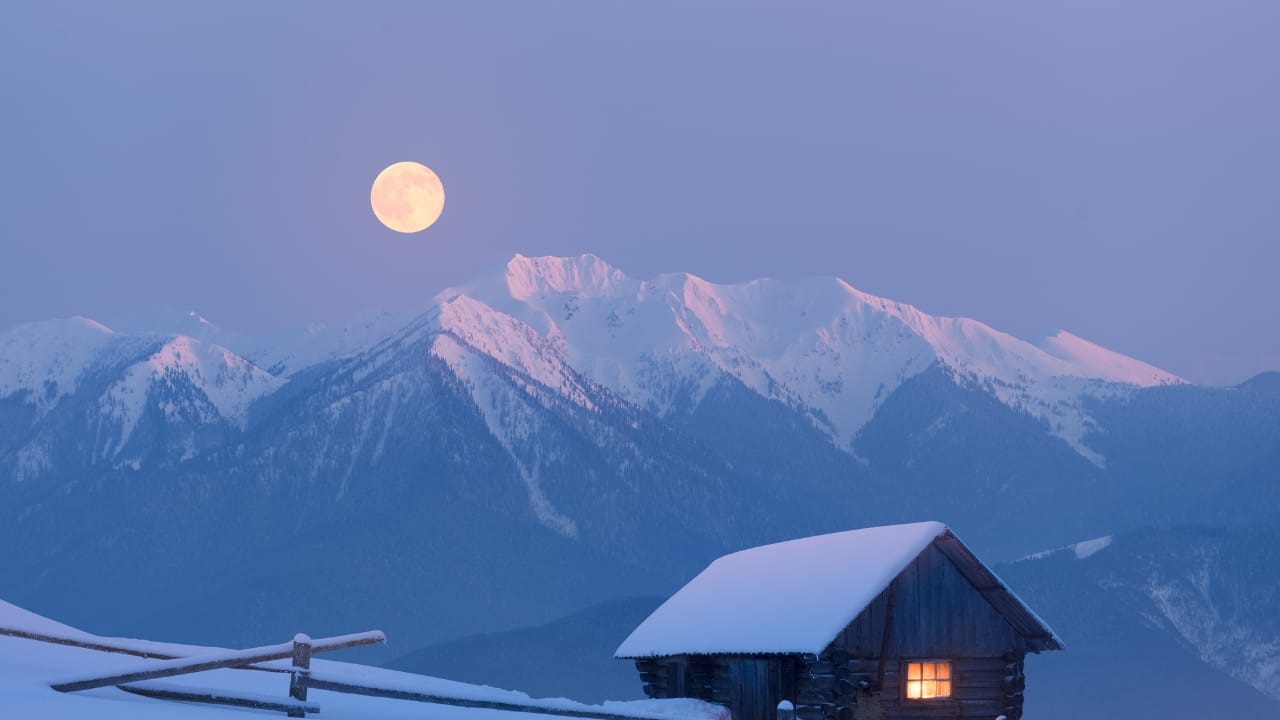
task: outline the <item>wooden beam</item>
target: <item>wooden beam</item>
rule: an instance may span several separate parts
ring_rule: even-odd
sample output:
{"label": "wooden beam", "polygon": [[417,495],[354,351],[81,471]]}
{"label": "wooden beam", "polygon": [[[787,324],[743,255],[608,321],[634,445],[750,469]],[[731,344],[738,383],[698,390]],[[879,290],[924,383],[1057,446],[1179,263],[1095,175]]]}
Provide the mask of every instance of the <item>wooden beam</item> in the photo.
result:
{"label": "wooden beam", "polygon": [[[188,674],[210,670],[240,666],[292,657],[294,652],[294,642],[282,644],[164,661],[107,676],[98,676],[53,683],[49,687],[60,692],[71,692]],[[385,642],[385,635],[379,631],[361,633],[311,641],[311,653],[331,651],[361,645]]]}
{"label": "wooden beam", "polygon": [[889,593],[887,599],[883,628],[880,654],[877,671],[876,690],[878,691],[883,689],[887,670],[886,666],[891,645],[893,626],[893,617],[896,595],[893,582],[889,587]]}
{"label": "wooden beam", "polygon": [[220,690],[187,687],[162,683],[145,683],[118,685],[119,689],[133,694],[156,699],[242,707],[290,713],[320,713],[320,708],[316,703],[242,693],[230,693]]}
{"label": "wooden beam", "polygon": [[76,647],[103,652],[125,654],[137,657],[155,659],[173,659],[182,656],[140,650],[123,646],[83,639],[49,635],[10,628],[0,627],[0,635],[14,637],[52,644]]}
{"label": "wooden beam", "polygon": [[1051,629],[1028,607],[979,559],[952,533],[948,532],[934,540],[934,545],[953,562],[959,571],[980,594],[999,613],[1026,639],[1033,641],[1043,638],[1047,639],[1033,644],[1033,651],[1064,649],[1061,641],[1054,636]]}
{"label": "wooden beam", "polygon": [[[299,702],[305,702],[307,698],[307,692],[306,677],[309,673],[312,648],[310,638],[303,634],[297,634],[293,641],[292,668],[289,689],[289,694],[292,699]],[[288,710],[288,716],[294,718],[305,717],[305,710],[300,709]]]}
{"label": "wooden beam", "polygon": [[[112,643],[113,638],[100,638],[94,635],[92,640],[63,636],[49,635],[10,628],[0,627],[0,636],[8,636],[51,644],[73,647],[108,653],[121,654],[148,659],[168,660],[186,657],[191,655],[177,655],[140,649]],[[238,666],[232,669],[251,670],[266,672],[283,673],[291,672],[288,669],[256,665]]]}

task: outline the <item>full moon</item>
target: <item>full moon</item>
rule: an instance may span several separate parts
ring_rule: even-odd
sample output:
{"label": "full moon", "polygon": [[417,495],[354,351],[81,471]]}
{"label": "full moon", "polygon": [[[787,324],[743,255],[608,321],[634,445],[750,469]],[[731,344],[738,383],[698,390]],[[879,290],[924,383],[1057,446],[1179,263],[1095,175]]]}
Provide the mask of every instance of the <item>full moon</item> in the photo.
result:
{"label": "full moon", "polygon": [[371,206],[376,217],[388,228],[403,233],[413,233],[421,231],[433,224],[442,213],[445,197],[443,186],[438,176],[429,168],[416,162],[406,161],[396,163],[382,170],[375,179],[371,191]]}

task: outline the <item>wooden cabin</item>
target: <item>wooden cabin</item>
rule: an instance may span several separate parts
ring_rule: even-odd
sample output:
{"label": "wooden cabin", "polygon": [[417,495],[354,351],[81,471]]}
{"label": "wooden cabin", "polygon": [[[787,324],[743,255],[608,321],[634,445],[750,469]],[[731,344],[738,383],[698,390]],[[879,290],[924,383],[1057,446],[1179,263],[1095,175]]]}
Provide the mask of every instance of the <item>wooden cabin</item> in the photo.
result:
{"label": "wooden cabin", "polygon": [[618,648],[615,657],[635,660],[646,694],[652,698],[696,697],[730,707],[734,720],[774,720],[780,702],[791,701],[797,720],[881,720],[939,718],[1019,719],[1022,715],[1025,655],[1064,647],[1052,630],[1029,609],[942,523],[926,522],[849,531],[799,539],[745,550],[719,558],[651,614]]}

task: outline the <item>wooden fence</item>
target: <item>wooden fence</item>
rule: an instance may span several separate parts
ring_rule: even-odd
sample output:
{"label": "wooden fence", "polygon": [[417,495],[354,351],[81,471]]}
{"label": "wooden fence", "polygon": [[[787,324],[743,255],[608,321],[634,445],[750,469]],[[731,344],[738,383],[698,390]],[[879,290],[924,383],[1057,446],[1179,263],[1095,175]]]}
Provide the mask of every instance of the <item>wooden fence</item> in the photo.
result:
{"label": "wooden fence", "polygon": [[[303,634],[297,635],[291,642],[242,650],[204,653],[185,657],[141,648],[105,638],[87,637],[63,637],[0,627],[0,634],[39,641],[105,652],[125,654],[157,661],[111,673],[70,678],[50,683],[52,689],[62,692],[74,692],[112,686],[133,694],[158,699],[234,706],[283,712],[292,718],[320,712],[319,706],[308,700],[308,689],[468,708],[477,708],[594,720],[681,720],[671,716],[597,711],[574,703],[537,701],[519,702],[449,696],[408,688],[358,682],[339,673],[313,671],[309,664],[313,654],[386,641],[384,633],[377,631],[314,640]],[[245,669],[290,674],[287,698],[179,685],[154,681],[213,669]],[[291,658],[289,667],[265,666],[260,663]]]}
{"label": "wooden fence", "polygon": [[[293,641],[271,646],[169,659],[110,674],[76,678],[51,683],[49,687],[60,692],[74,692],[110,686],[115,686],[128,692],[153,698],[238,706],[286,712],[291,717],[305,717],[306,712],[319,713],[319,707],[307,701],[307,677],[312,654],[384,642],[386,637],[379,630],[364,633],[314,640],[303,634],[296,635]],[[147,681],[225,668],[238,668],[291,657],[289,701],[262,696],[151,683]]]}
{"label": "wooden fence", "polygon": [[[0,627],[0,636],[9,636],[52,644],[74,647],[108,653],[128,655],[141,658],[167,660],[188,657],[188,655],[174,654],[161,650],[147,649],[153,643],[144,643],[144,647],[128,645],[123,639],[103,638],[95,636],[71,637],[46,634],[11,628]],[[291,672],[286,668],[257,665],[239,666],[232,669],[282,673]]]}

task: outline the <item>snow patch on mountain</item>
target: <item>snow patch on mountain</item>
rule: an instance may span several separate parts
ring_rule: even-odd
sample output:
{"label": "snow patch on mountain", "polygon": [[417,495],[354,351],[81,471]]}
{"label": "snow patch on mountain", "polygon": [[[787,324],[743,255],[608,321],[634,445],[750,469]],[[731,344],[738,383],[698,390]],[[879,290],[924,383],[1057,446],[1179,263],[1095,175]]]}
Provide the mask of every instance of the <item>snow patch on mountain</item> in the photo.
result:
{"label": "snow patch on mountain", "polygon": [[[495,359],[447,334],[439,334],[432,343],[430,353],[444,361],[453,372],[467,387],[489,430],[512,458],[525,485],[531,507],[537,519],[551,529],[568,538],[578,538],[578,529],[575,521],[555,508],[542,489],[539,480],[542,449],[534,441],[533,436],[542,419],[542,407],[537,395],[544,390],[531,383],[510,377],[502,377],[494,373]],[[541,382],[543,386],[554,387],[546,382]]]}
{"label": "snow patch on mountain", "polygon": [[1161,369],[1127,356],[1122,355],[1065,331],[1060,331],[1039,344],[1040,348],[1049,354],[1116,382],[1121,382],[1143,387],[1171,384],[1186,384],[1186,380]]}
{"label": "snow patch on mountain", "polygon": [[564,361],[561,337],[543,337],[533,327],[510,316],[496,311],[482,302],[463,295],[458,295],[440,303],[437,321],[441,330],[448,332],[474,349],[556,391],[574,403],[590,410],[594,409],[587,391],[576,372]]}
{"label": "snow patch on mountain", "polygon": [[[1143,591],[1177,632],[1196,649],[1202,660],[1257,688],[1271,697],[1280,700],[1280,639],[1273,637],[1260,637],[1255,629],[1223,614],[1220,603],[1215,599],[1213,591],[1214,568],[1219,562],[1217,546],[1204,546],[1200,551],[1194,562],[1178,575],[1154,570],[1147,578]],[[1241,608],[1227,608],[1239,613]]]}
{"label": "snow patch on mountain", "polygon": [[1113,541],[1113,536],[1108,535],[1077,543],[1071,547],[1075,554],[1077,559],[1083,560],[1088,558],[1111,545]]}
{"label": "snow patch on mountain", "polygon": [[38,477],[52,468],[53,464],[49,449],[44,443],[32,442],[18,449],[15,458],[14,474],[16,480],[20,482]]}
{"label": "snow patch on mountain", "polygon": [[1115,537],[1108,535],[1064,546],[1038,552],[1025,556],[1021,560],[1038,560],[1047,558],[1058,553],[1067,552],[1072,552],[1077,560],[1085,560],[1110,546]]}
{"label": "snow patch on mountain", "polygon": [[80,316],[19,325],[0,335],[0,398],[25,393],[28,402],[33,403],[41,414],[47,412],[62,398],[74,392],[81,375],[94,364],[100,353],[119,337],[111,329],[95,321]]}
{"label": "snow patch on mountain", "polygon": [[338,426],[346,419],[351,419],[355,432],[340,433],[340,437],[325,436],[324,451],[315,455],[309,479],[316,480],[326,463],[346,463],[334,500],[341,500],[349,490],[351,481],[358,476],[357,469],[361,467],[375,467],[384,456],[398,414],[419,399],[421,388],[410,373],[397,373],[340,396],[323,408],[330,422]]}
{"label": "snow patch on mountain", "polygon": [[127,442],[142,415],[149,398],[162,386],[173,387],[184,382],[197,389],[205,402],[193,401],[180,396],[160,397],[161,409],[169,421],[176,420],[184,411],[204,423],[226,420],[243,427],[251,402],[279,388],[284,381],[269,374],[224,347],[185,336],[177,336],[166,342],[150,356],[128,368],[123,377],[110,386],[98,403],[102,411],[121,425],[116,452]]}

